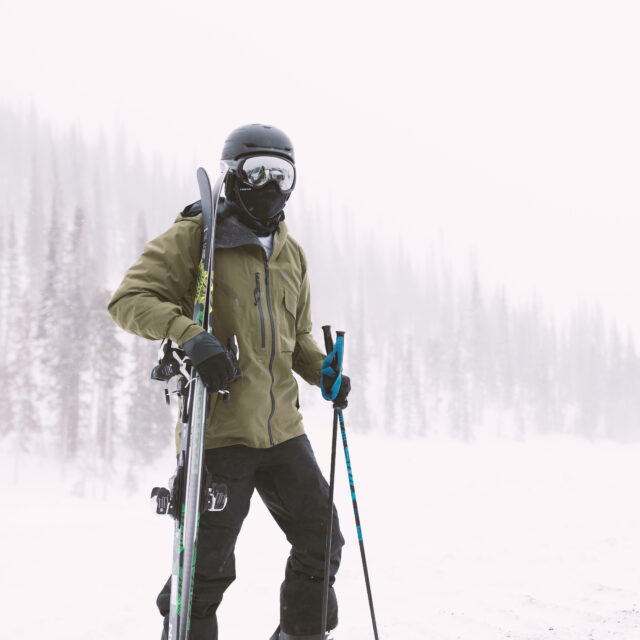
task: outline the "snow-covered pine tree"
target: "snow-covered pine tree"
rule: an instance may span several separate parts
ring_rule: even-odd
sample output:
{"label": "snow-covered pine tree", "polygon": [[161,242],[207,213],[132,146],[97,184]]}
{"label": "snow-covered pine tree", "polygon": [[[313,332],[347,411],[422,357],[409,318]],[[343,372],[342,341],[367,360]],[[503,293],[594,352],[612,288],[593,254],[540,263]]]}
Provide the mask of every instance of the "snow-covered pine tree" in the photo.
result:
{"label": "snow-covered pine tree", "polygon": [[94,288],[89,299],[86,316],[88,329],[88,343],[90,347],[88,354],[91,369],[89,373],[90,391],[89,437],[85,447],[90,463],[85,470],[85,478],[93,484],[104,496],[111,481],[116,457],[116,444],[123,436],[124,426],[116,419],[116,401],[126,383],[123,368],[124,350],[117,336],[117,329],[107,311],[107,305],[112,293],[104,289]]}

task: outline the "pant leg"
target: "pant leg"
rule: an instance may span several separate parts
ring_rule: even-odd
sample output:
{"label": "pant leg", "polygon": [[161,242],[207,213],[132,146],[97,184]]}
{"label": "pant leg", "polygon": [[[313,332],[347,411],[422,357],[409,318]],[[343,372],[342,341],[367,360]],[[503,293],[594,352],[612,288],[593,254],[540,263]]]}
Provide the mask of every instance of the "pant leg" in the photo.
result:
{"label": "pant leg", "polygon": [[[282,631],[292,635],[320,634],[323,588],[324,560],[328,519],[329,487],[318,466],[310,444],[306,436],[300,436],[266,451],[261,467],[256,474],[256,487],[262,499],[292,546],[285,570],[285,579],[281,587],[281,609],[280,614]],[[334,506],[327,625],[328,629],[336,628],[338,622],[336,597],[332,586],[340,563],[341,551],[344,541],[340,531],[337,513]]]}
{"label": "pant leg", "polygon": [[[236,444],[236,446],[205,450],[205,462],[215,482],[226,483],[228,491],[228,503],[223,511],[202,513],[199,526],[190,627],[190,640],[217,640],[217,627],[216,612],[225,591],[236,578],[234,548],[243,522],[249,510],[251,496],[254,489],[254,475],[258,465],[260,451]],[[157,598],[157,605],[164,618],[164,638],[167,632],[170,601],[170,578]]]}

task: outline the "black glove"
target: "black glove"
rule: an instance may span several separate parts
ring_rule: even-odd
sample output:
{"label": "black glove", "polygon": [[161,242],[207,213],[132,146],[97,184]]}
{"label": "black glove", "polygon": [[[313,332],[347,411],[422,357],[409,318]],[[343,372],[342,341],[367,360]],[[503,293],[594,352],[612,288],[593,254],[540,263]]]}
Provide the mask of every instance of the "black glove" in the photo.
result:
{"label": "black glove", "polygon": [[206,387],[211,391],[219,391],[228,389],[230,382],[237,378],[232,355],[213,334],[206,332],[201,332],[183,345],[183,349],[191,361]]}
{"label": "black glove", "polygon": [[341,379],[341,384],[335,399],[334,400],[334,407],[341,410],[347,408],[348,404],[347,397],[351,389],[350,378],[344,374],[342,374]]}

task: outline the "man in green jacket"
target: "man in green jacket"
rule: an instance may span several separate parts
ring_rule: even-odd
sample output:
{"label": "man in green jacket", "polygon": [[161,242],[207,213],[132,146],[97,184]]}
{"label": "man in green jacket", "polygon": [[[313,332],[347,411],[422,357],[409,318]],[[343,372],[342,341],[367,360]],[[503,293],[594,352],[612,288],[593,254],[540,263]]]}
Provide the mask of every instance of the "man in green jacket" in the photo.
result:
{"label": "man in green jacket", "polygon": [[[227,588],[235,578],[234,546],[255,488],[292,546],[281,590],[280,626],[271,638],[275,640],[320,640],[324,555],[329,491],[304,431],[293,370],[309,383],[320,387],[324,354],[311,335],[310,293],[306,259],[301,247],[287,232],[283,209],[296,183],[292,141],[277,128],[254,124],[235,129],[225,142],[221,159],[228,167],[224,198],[219,205],[215,241],[215,272],[213,314],[214,336],[191,321],[202,237],[202,212],[199,201],[185,208],[170,229],[147,244],[141,257],[129,270],[108,306],[113,318],[123,329],[151,340],[169,338],[183,348],[212,394],[205,439],[205,462],[215,481],[228,486],[229,502],[224,510],[201,515],[190,633],[191,640],[217,640],[216,611]],[[329,583],[333,584],[343,544],[335,511]],[[233,369],[225,345],[232,334],[237,337],[242,378],[233,382]],[[169,612],[170,584],[168,580],[156,601],[167,626]],[[329,630],[337,626],[337,601],[331,585],[327,623]],[[336,402],[344,407],[350,388],[350,379],[345,375]],[[223,402],[217,391],[231,387],[230,401]]]}

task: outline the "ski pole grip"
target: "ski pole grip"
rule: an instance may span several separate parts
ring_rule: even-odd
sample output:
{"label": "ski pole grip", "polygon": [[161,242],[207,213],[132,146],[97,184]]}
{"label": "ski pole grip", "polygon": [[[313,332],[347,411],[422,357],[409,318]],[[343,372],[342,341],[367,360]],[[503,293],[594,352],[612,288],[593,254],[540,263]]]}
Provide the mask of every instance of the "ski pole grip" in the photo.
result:
{"label": "ski pole grip", "polygon": [[345,331],[336,331],[337,339],[336,337],[336,342],[339,346],[339,353],[338,360],[339,364],[340,372],[342,371],[342,366],[344,351],[344,339]]}
{"label": "ski pole grip", "polygon": [[324,325],[322,328],[324,335],[325,347],[327,355],[332,351],[334,346],[332,337],[331,333],[331,329],[330,325]]}

